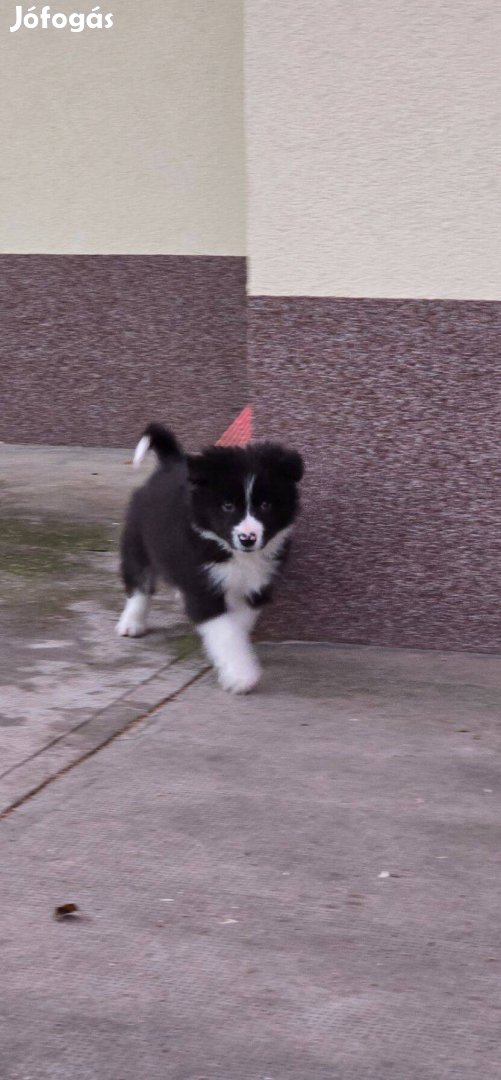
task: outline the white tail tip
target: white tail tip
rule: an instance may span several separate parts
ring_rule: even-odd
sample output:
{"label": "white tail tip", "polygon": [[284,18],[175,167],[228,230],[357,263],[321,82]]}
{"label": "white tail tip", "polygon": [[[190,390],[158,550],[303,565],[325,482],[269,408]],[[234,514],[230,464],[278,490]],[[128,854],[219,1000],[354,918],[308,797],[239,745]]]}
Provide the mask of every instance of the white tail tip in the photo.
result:
{"label": "white tail tip", "polygon": [[133,467],[136,468],[140,466],[149,449],[150,449],[151,441],[149,436],[143,436],[138,443],[135,450],[133,460]]}

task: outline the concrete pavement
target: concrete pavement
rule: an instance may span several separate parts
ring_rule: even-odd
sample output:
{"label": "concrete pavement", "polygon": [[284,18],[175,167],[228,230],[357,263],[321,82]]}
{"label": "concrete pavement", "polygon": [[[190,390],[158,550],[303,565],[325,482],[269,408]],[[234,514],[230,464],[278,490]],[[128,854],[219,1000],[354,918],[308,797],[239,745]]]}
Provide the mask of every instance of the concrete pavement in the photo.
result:
{"label": "concrete pavement", "polygon": [[[3,471],[2,667],[0,805],[1,905],[0,1076],[5,1080],[378,1080],[488,1080],[498,1077],[501,992],[499,884],[501,661],[498,657],[348,647],[261,645],[265,678],[257,693],[236,701],[221,692],[168,593],[156,605],[155,631],[140,641],[120,642],[112,634],[121,596],[115,578],[116,526],[131,480],[124,453],[8,449],[9,465]],[[62,923],[52,918],[55,905],[77,902],[81,916]],[[101,472],[97,487],[88,486],[99,461]]]}
{"label": "concrete pavement", "polygon": [[[1,446],[0,488],[2,499],[0,530],[2,585],[0,604],[0,673],[1,683],[0,730],[3,734],[0,770],[0,812],[76,758],[91,750],[189,680],[203,665],[196,641],[171,593],[160,594],[152,620],[152,631],[145,640],[126,644],[113,631],[123,600],[118,574],[117,544],[124,508],[134,483],[139,482],[126,451],[84,450]],[[161,674],[161,685],[154,681]]]}

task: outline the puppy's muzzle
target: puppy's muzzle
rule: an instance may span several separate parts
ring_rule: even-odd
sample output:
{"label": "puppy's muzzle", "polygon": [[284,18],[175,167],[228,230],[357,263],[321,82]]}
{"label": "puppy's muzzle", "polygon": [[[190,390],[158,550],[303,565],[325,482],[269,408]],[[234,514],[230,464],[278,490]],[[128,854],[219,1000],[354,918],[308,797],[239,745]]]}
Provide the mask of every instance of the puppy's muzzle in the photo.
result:
{"label": "puppy's muzzle", "polygon": [[250,551],[255,547],[257,540],[257,533],[252,532],[244,533],[238,533],[237,536],[239,542],[243,550]]}

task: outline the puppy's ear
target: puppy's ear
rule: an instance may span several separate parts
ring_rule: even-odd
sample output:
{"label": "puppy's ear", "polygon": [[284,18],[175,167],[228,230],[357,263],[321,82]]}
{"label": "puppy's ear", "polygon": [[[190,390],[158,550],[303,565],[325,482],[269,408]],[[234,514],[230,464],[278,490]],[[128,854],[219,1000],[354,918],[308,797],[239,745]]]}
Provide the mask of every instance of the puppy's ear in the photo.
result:
{"label": "puppy's ear", "polygon": [[279,464],[282,471],[289,479],[296,483],[300,482],[304,473],[304,461],[300,454],[296,451],[288,450],[284,448],[280,457]]}
{"label": "puppy's ear", "polygon": [[265,469],[269,469],[273,473],[277,473],[290,482],[297,483],[301,480],[304,472],[304,463],[302,457],[297,451],[291,450],[281,444],[272,442],[267,442],[257,448],[258,460],[260,460]]}

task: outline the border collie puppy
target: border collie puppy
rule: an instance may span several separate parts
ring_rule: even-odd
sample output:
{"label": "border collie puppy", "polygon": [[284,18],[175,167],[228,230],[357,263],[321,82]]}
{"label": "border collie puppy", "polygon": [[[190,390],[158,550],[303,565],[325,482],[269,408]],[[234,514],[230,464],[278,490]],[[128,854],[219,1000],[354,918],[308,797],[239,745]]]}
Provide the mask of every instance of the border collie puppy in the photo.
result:
{"label": "border collie puppy", "polygon": [[297,485],[303,475],[303,463],[299,454],[275,443],[251,444],[245,448],[211,446],[199,454],[185,454],[172,434],[161,425],[151,423],[140,440],[134,454],[134,464],[139,465],[149,448],[156,452],[160,465],[144,485],[133,493],[121,541],[122,575],[128,599],[116,629],[120,635],[134,637],[145,633],[147,612],[157,578],[162,578],[182,593],[187,614],[196,627],[223,688],[237,693],[250,691],[258,682],[261,672],[249,639],[261,607],[270,600],[273,579],[286,555],[292,526],[298,507]]}

